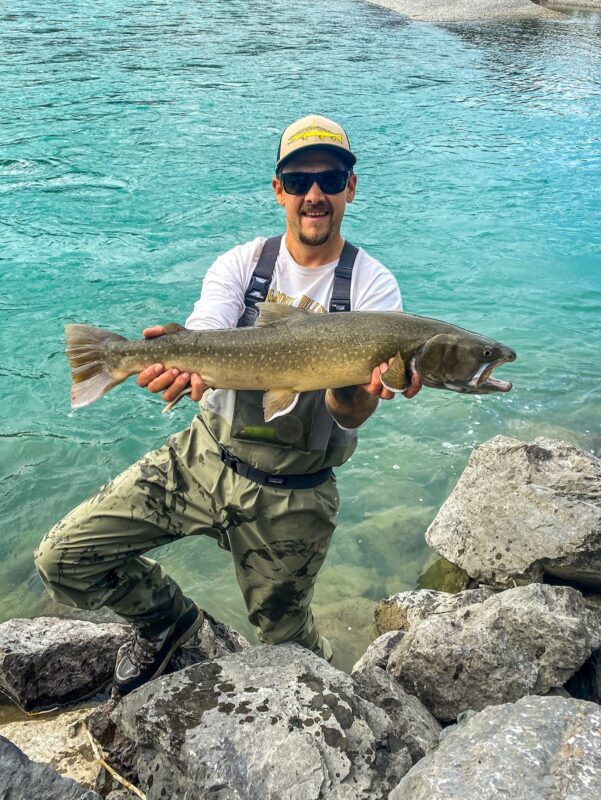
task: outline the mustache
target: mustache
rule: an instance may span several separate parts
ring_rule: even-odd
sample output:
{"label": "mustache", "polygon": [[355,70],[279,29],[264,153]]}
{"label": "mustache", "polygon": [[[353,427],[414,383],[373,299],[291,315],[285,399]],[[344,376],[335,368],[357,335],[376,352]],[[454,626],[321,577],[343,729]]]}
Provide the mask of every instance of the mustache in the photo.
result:
{"label": "mustache", "polygon": [[326,204],[322,203],[323,204],[311,205],[306,205],[300,208],[300,214],[310,212],[319,213],[323,212],[330,213],[330,208]]}

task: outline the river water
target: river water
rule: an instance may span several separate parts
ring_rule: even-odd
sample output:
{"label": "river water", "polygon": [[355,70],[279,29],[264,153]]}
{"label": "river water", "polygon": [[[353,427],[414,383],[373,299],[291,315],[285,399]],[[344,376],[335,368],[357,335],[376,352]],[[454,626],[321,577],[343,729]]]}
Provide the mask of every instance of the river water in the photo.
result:
{"label": "river water", "polygon": [[[392,269],[401,286],[406,310],[451,321],[501,340],[518,351],[518,361],[498,373],[515,383],[511,395],[472,397],[424,389],[417,399],[386,402],[365,426],[356,455],[338,474],[342,500],[339,526],[317,587],[314,608],[323,630],[336,644],[339,665],[350,666],[370,638],[374,602],[393,592],[412,588],[429,557],[423,533],[460,475],[474,446],[499,433],[526,439],[547,434],[600,451],[601,249],[601,17],[575,14],[566,20],[436,26],[411,22],[358,0],[269,0],[102,2],[25,0],[0,12],[0,493],[0,620],[57,610],[45,597],[31,560],[35,544],[53,523],[112,476],[189,422],[195,407],[182,402],[171,415],[161,416],[162,402],[127,383],[90,408],[71,414],[62,325],[66,322],[90,322],[135,337],[147,324],[184,320],[197,297],[203,275],[215,256],[243,240],[281,232],[283,220],[269,189],[279,132],[293,119],[315,111],[342,121],[358,154],[358,197],[348,209],[344,233]],[[212,613],[251,636],[229,558],[211,542],[196,538],[165,548],[157,555],[187,592]]]}

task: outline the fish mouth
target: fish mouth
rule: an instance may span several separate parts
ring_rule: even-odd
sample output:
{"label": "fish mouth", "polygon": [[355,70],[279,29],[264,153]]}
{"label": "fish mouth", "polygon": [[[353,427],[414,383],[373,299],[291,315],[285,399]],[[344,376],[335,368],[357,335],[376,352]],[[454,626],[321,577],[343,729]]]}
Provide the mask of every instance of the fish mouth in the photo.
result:
{"label": "fish mouth", "polygon": [[467,390],[475,393],[502,392],[509,392],[512,388],[511,382],[491,377],[493,370],[505,363],[507,363],[515,360],[516,356],[512,351],[496,360],[484,364],[479,368],[468,384],[470,388]]}

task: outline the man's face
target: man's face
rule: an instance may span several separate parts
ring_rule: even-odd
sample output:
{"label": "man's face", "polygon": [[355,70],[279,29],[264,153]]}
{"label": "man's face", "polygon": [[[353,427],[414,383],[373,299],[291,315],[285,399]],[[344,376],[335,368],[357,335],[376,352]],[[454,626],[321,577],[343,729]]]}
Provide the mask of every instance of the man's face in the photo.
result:
{"label": "man's face", "polygon": [[[276,177],[272,181],[276,200],[286,211],[287,229],[298,242],[310,246],[320,246],[336,239],[339,233],[347,202],[352,202],[355,195],[356,175],[351,175],[344,190],[337,194],[324,194],[315,181],[304,195],[293,195],[286,193],[280,181]],[[287,162],[281,172],[320,172],[333,169],[346,169],[344,162],[332,154],[325,151],[314,151],[299,154]]]}

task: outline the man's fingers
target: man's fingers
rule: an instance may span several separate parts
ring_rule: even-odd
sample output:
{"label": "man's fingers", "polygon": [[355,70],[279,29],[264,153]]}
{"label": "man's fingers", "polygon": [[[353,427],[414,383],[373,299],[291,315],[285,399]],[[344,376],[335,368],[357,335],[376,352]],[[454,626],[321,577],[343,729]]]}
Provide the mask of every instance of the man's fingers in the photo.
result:
{"label": "man's fingers", "polygon": [[165,370],[162,364],[154,364],[144,370],[138,375],[137,382],[140,387],[145,387],[159,375]]}
{"label": "man's fingers", "polygon": [[187,387],[190,382],[190,373],[184,372],[173,380],[173,381],[169,387],[162,395],[163,400],[170,402],[176,399],[177,396]]}
{"label": "man's fingers", "polygon": [[163,372],[157,377],[149,383],[147,387],[151,392],[155,393],[163,391],[172,385],[172,384],[179,375],[179,371],[176,369],[170,369]]}
{"label": "man's fingers", "polygon": [[191,373],[191,399],[196,402],[200,401],[204,392],[206,388],[201,377],[195,373]]}
{"label": "man's fingers", "polygon": [[164,326],[152,326],[154,327],[145,328],[143,331],[143,336],[146,338],[154,338],[160,336],[164,334]]}

